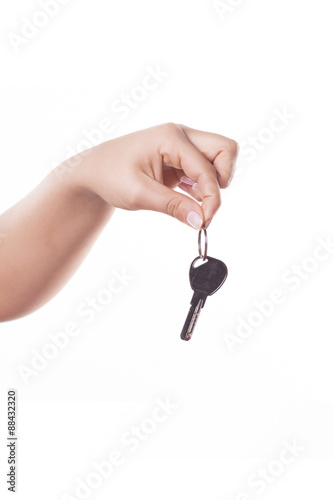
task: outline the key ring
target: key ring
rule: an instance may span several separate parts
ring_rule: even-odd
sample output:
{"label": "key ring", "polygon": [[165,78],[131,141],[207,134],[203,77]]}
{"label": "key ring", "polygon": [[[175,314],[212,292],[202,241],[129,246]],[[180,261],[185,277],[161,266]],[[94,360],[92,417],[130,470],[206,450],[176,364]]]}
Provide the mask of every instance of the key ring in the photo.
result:
{"label": "key ring", "polygon": [[[206,260],[207,256],[208,240],[207,233],[206,229],[200,229],[198,236],[198,243],[199,257],[203,259],[204,260]],[[202,253],[201,238],[202,231],[204,231],[205,239],[204,253]]]}

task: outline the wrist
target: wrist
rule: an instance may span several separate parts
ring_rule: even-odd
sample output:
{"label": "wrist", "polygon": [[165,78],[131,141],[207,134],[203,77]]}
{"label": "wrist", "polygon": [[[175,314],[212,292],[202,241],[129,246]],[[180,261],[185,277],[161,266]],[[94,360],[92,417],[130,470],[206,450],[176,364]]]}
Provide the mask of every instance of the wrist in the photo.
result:
{"label": "wrist", "polygon": [[53,177],[66,193],[67,197],[72,198],[73,202],[77,200],[80,202],[86,200],[88,205],[93,205],[105,207],[110,205],[98,194],[97,189],[96,182],[91,182],[94,176],[96,181],[96,172],[91,173],[91,166],[97,165],[92,156],[94,147],[91,149],[78,154],[66,160],[59,165],[52,171]]}

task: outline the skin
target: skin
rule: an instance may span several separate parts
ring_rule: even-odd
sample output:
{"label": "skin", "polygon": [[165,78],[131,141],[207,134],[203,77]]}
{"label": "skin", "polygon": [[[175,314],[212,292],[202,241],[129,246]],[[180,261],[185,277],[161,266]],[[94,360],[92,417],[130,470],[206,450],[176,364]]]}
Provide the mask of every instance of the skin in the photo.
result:
{"label": "skin", "polygon": [[[110,140],[71,158],[57,167],[29,194],[0,216],[0,321],[12,320],[23,316],[39,308],[54,296],[67,282],[84,259],[96,239],[116,208],[128,210],[154,210],[171,216],[186,224],[196,228],[207,227],[221,205],[219,189],[227,187],[231,180],[238,149],[236,142],[220,135],[200,131],[181,125],[169,123]],[[179,186],[186,194],[174,191]]]}

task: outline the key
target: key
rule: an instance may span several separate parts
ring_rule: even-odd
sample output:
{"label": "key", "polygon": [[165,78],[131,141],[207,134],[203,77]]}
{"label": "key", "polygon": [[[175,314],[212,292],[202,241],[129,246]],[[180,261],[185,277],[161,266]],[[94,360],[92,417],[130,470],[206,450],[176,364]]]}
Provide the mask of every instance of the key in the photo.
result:
{"label": "key", "polygon": [[191,287],[194,291],[191,302],[191,306],[181,333],[181,339],[187,341],[191,339],[192,335],[200,313],[206,302],[207,296],[213,295],[216,291],[220,289],[227,277],[228,272],[227,267],[223,262],[219,260],[206,255],[206,250],[204,257],[201,253],[200,246],[199,244],[199,250],[200,256],[195,259],[194,260],[191,265],[189,275]]}

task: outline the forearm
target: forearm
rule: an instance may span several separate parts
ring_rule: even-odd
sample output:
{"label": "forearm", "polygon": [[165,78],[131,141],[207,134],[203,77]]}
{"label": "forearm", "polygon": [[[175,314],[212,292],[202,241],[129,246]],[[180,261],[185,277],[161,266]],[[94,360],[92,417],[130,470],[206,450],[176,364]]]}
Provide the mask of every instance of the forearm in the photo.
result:
{"label": "forearm", "polygon": [[61,289],[80,264],[94,241],[112,214],[113,208],[95,194],[82,189],[75,184],[71,172],[60,166],[49,174],[33,191],[6,212],[0,216],[0,232],[2,236],[0,248],[0,321],[11,320],[33,311],[42,305]]}

